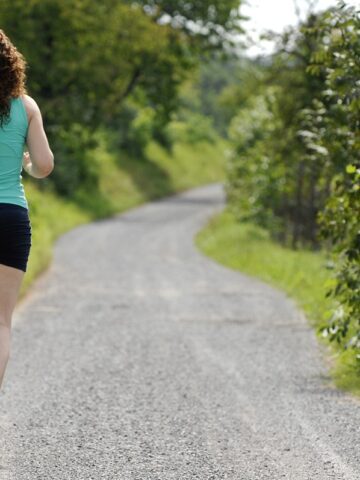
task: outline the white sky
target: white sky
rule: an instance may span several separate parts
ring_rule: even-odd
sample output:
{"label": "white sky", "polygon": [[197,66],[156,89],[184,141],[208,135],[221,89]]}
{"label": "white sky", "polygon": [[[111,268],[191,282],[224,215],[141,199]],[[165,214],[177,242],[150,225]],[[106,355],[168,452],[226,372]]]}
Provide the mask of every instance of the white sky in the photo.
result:
{"label": "white sky", "polygon": [[[297,17],[295,11],[295,2],[301,13],[301,18],[304,19],[309,8],[309,0],[247,0],[247,4],[243,4],[241,8],[241,13],[251,18],[247,21],[243,21],[242,25],[247,31],[247,33],[257,44],[246,49],[249,56],[255,56],[262,53],[270,53],[273,47],[272,43],[258,40],[258,36],[262,31],[270,29],[281,33],[285,26],[297,24]],[[337,0],[311,0],[310,3],[315,5],[313,9],[316,11],[322,10],[337,4]],[[348,5],[360,6],[360,0],[347,0]]]}

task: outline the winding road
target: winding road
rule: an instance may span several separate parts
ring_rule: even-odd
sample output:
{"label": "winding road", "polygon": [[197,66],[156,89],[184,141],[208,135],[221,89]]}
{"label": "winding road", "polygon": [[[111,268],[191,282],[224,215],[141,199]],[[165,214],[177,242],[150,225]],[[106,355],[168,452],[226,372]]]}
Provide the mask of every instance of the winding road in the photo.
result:
{"label": "winding road", "polygon": [[58,238],[50,269],[38,279],[29,293],[16,309],[13,325],[11,356],[0,398],[0,480],[100,480],[215,480],[228,479],[245,480],[280,479],[303,480],[360,480],[360,402],[333,388],[314,333],[294,304],[285,294],[255,279],[224,267],[206,257],[194,247],[193,238],[211,214],[222,209],[224,202],[223,185],[211,184],[141,206],[110,218],[79,226]]}

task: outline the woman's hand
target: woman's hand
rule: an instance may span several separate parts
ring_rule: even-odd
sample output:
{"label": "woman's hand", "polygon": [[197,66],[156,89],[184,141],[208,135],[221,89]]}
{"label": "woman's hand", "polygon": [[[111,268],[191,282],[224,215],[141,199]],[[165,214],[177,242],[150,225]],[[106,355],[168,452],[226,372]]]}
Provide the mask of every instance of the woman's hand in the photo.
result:
{"label": "woman's hand", "polygon": [[44,174],[42,170],[39,171],[35,163],[33,165],[30,155],[28,151],[27,151],[23,153],[23,162],[22,162],[24,170],[31,176],[35,177],[36,178],[44,178]]}
{"label": "woman's hand", "polygon": [[24,157],[24,167],[29,174],[36,178],[43,178],[48,176],[52,171],[54,167],[54,156],[49,146],[47,137],[44,129],[42,117],[39,107],[34,99],[27,95],[23,96],[26,109],[29,114],[29,121],[28,130],[26,138],[26,145],[30,156],[30,160],[25,152]]}
{"label": "woman's hand", "polygon": [[25,171],[29,173],[29,171],[31,168],[32,163],[31,160],[30,155],[28,151],[27,151],[23,153],[23,167],[25,170]]}

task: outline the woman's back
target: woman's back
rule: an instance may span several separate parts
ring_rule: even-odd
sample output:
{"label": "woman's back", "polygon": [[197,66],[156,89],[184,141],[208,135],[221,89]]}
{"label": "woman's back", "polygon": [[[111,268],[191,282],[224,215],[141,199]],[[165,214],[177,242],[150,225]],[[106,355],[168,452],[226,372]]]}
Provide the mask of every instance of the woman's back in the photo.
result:
{"label": "woman's back", "polygon": [[[10,338],[12,314],[15,307],[23,276],[27,269],[27,264],[31,247],[32,232],[28,205],[25,195],[21,174],[22,168],[30,175],[36,178],[43,178],[51,173],[54,166],[54,156],[50,148],[43,124],[41,112],[35,100],[27,95],[25,81],[26,60],[16,47],[12,43],[3,30],[0,28],[0,388],[2,382],[10,351]],[[28,151],[24,152],[25,143]]]}
{"label": "woman's back", "polygon": [[23,101],[20,97],[10,99],[10,113],[8,121],[4,123],[0,130],[0,203],[10,203],[19,205],[28,208],[28,205],[25,194],[21,176],[24,146],[26,139],[28,128],[28,120]]}

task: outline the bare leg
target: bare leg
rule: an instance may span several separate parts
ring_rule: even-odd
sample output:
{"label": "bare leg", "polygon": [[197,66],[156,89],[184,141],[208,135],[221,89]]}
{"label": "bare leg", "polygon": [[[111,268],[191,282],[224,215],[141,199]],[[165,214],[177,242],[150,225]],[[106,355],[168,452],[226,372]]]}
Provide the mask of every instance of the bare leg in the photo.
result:
{"label": "bare leg", "polygon": [[11,323],[13,311],[15,307],[24,273],[22,270],[4,265],[0,263],[0,389],[3,380],[10,353]]}

